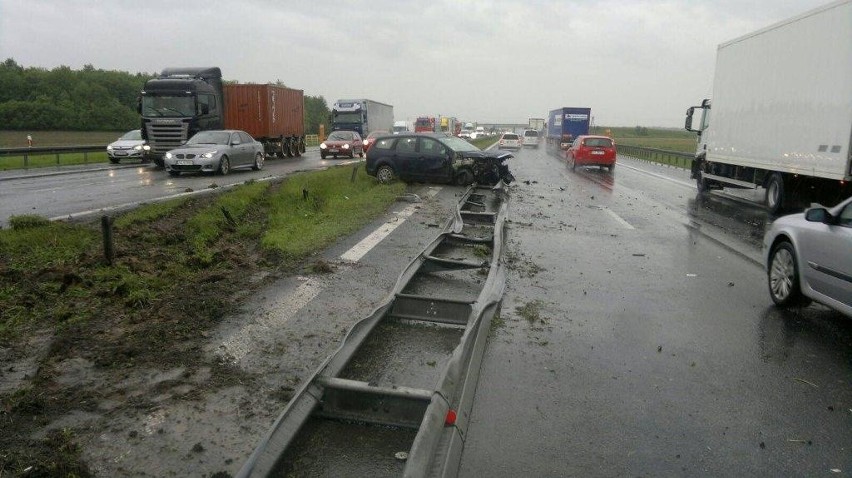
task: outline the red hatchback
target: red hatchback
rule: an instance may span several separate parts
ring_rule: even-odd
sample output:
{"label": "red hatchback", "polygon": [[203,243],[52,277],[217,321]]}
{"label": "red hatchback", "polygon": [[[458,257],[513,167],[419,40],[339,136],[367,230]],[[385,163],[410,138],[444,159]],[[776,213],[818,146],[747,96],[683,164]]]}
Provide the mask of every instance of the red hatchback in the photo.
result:
{"label": "red hatchback", "polygon": [[616,160],[616,149],[614,141],[610,138],[605,136],[582,135],[576,138],[569,148],[566,153],[566,159],[571,166],[572,170],[578,166],[593,166],[606,167],[611,171],[614,169]]}
{"label": "red hatchback", "polygon": [[369,133],[367,137],[363,141],[363,148],[365,155],[369,150],[370,146],[374,143],[376,137],[390,134],[388,131],[374,131]]}

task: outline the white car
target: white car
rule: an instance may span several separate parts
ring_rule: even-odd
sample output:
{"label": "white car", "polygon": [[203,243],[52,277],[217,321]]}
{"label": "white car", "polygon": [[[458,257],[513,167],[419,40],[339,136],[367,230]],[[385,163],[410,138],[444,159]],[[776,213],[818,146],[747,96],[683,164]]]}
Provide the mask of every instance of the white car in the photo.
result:
{"label": "white car", "polygon": [[503,133],[498,142],[498,149],[520,149],[522,144],[520,138],[517,134],[513,133]]}
{"label": "white car", "polygon": [[764,235],[763,250],[770,296],[778,306],[789,307],[807,305],[813,299],[852,318],[852,196],[834,207],[829,209],[820,206],[809,208],[805,212],[782,217],[774,222]]}
{"label": "white car", "polygon": [[534,130],[525,130],[523,136],[523,146],[529,146],[538,147],[539,143],[539,136],[538,131]]}
{"label": "white car", "polygon": [[118,140],[110,144],[106,147],[109,161],[114,164],[118,164],[121,159],[138,159],[145,160],[145,154],[150,148],[142,138],[141,130],[132,130],[119,137]]}

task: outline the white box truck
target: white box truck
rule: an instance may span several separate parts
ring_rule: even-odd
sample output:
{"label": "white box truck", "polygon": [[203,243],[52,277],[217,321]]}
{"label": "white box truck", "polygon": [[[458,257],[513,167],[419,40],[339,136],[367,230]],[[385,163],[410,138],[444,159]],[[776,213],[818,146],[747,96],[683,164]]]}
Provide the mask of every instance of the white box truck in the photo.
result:
{"label": "white box truck", "polygon": [[852,0],[834,2],[718,46],[712,100],[706,99],[700,105],[688,108],[685,126],[687,130],[697,132],[700,137],[691,172],[700,192],[724,188],[765,188],[766,207],[774,214],[801,207],[812,201],[832,206],[852,194],[852,157],[849,152],[852,141]]}

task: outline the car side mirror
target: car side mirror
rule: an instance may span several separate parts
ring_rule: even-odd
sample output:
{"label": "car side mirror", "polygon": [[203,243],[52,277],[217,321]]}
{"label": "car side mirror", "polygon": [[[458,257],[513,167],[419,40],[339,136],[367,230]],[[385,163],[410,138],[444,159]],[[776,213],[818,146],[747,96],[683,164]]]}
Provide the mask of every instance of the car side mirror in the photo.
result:
{"label": "car side mirror", "polygon": [[824,208],[820,207],[817,207],[809,209],[805,212],[805,219],[810,222],[817,222],[821,223],[830,224],[831,223],[832,217],[828,211]]}

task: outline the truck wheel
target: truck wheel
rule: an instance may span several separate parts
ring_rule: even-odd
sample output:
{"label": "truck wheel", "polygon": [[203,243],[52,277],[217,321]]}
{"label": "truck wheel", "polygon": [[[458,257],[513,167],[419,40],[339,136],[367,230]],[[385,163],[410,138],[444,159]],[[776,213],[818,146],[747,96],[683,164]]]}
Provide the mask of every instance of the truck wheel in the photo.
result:
{"label": "truck wheel", "polygon": [[383,165],[378,168],[376,173],[376,177],[380,183],[389,183],[395,179],[395,174],[392,168],[388,165]]}
{"label": "truck wheel", "polygon": [[306,145],[304,139],[301,139],[299,142],[299,148],[301,153],[305,153],[306,151]]}
{"label": "truck wheel", "polygon": [[274,153],[276,157],[281,158],[285,157],[285,143],[282,141],[279,143],[280,147],[276,149],[275,153]]}
{"label": "truck wheel", "polygon": [[218,171],[222,176],[227,175],[230,171],[230,166],[229,159],[227,156],[223,156],[221,160],[220,159],[220,163]]}
{"label": "truck wheel", "polygon": [[795,251],[790,242],[784,241],[777,244],[771,252],[767,274],[769,293],[774,303],[781,307],[789,307],[806,305],[811,301],[802,294],[798,269],[796,259]]}
{"label": "truck wheel", "polygon": [[297,157],[301,157],[303,151],[301,147],[298,139],[294,139],[292,143],[293,144],[294,152],[294,156]]}
{"label": "truck wheel", "polygon": [[765,203],[770,213],[776,215],[789,208],[789,199],[785,191],[785,187],[783,175],[777,172],[773,172],[768,179],[766,186],[766,190]]}
{"label": "truck wheel", "polygon": [[294,157],[295,155],[296,148],[295,144],[291,141],[289,143],[288,141],[287,152],[287,156],[290,157]]}
{"label": "truck wheel", "polygon": [[262,154],[258,153],[255,158],[254,164],[252,168],[253,170],[258,171],[262,169],[263,167],[264,159]]}
{"label": "truck wheel", "polygon": [[703,176],[703,171],[699,170],[696,173],[696,186],[699,193],[704,193],[710,190],[708,182]]}

